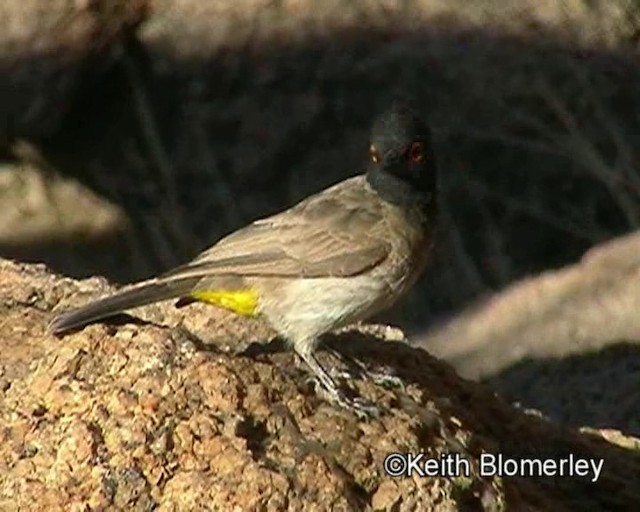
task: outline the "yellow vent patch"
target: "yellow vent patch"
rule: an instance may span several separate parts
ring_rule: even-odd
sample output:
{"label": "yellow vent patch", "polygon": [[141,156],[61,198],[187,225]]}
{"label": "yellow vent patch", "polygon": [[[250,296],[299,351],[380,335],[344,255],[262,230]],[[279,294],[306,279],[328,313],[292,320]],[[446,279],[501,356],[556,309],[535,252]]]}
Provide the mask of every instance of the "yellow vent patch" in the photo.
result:
{"label": "yellow vent patch", "polygon": [[252,289],[246,289],[242,290],[198,290],[190,293],[191,298],[229,310],[244,316],[254,316],[257,314],[258,292]]}

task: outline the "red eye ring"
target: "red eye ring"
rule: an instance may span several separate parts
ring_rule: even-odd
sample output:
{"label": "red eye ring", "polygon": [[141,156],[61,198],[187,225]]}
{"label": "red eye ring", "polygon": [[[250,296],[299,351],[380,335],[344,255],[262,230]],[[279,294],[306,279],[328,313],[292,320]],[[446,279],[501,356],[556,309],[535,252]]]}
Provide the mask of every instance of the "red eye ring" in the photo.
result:
{"label": "red eye ring", "polygon": [[424,145],[419,142],[413,142],[409,147],[407,154],[409,159],[414,163],[421,163],[424,159]]}

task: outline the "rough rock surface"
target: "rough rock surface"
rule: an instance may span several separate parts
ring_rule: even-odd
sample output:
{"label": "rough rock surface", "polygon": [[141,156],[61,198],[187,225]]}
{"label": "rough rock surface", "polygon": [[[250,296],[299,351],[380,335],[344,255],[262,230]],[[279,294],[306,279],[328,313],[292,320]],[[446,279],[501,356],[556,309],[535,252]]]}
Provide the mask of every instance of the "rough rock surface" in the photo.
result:
{"label": "rough rock surface", "polygon": [[[79,282],[50,275],[43,267],[0,262],[1,355],[0,418],[0,510],[8,510],[326,510],[587,510],[628,509],[640,505],[638,441],[615,432],[580,432],[557,427],[537,415],[513,408],[482,385],[461,380],[449,366],[406,344],[397,330],[382,326],[356,328],[330,336],[328,342],[374,366],[389,366],[406,383],[403,389],[388,390],[369,382],[353,382],[360,395],[380,403],[387,411],[379,418],[362,422],[349,412],[332,408],[315,395],[292,355],[276,343],[249,345],[242,355],[232,353],[252,341],[266,341],[273,336],[260,322],[249,322],[198,304],[175,310],[171,304],[152,305],[108,324],[96,324],[58,340],[44,331],[53,307],[66,307],[108,290],[104,282],[95,279]],[[482,452],[501,452],[508,456],[576,456],[605,458],[602,475],[596,483],[584,478],[516,478],[480,477],[475,462]],[[473,467],[470,477],[390,478],[383,473],[383,459],[391,452],[424,452],[433,458],[453,451],[471,459]]]}

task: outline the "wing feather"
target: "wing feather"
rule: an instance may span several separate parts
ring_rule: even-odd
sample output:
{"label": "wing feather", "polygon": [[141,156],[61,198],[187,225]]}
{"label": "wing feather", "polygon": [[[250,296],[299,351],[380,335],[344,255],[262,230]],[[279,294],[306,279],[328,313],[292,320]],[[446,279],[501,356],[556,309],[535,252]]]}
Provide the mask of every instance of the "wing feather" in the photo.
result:
{"label": "wing feather", "polygon": [[174,270],[165,276],[178,278],[204,276],[215,274],[233,274],[247,276],[345,277],[365,272],[385,259],[392,248],[382,234],[384,221],[383,209],[376,195],[366,185],[361,176],[341,183],[317,195],[310,197],[288,210],[274,216],[259,220],[229,235],[201,254],[190,263]]}

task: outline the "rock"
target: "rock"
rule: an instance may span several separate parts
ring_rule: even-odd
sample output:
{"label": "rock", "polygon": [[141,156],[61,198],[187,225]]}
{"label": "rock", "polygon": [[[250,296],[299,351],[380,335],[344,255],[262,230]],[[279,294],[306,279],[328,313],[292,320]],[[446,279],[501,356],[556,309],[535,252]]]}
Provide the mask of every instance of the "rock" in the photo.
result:
{"label": "rock", "polygon": [[0,143],[16,135],[21,137],[38,138],[50,135],[56,131],[82,81],[83,66],[96,54],[107,55],[125,33],[142,21],[147,8],[147,0],[100,0],[96,1],[54,0],[23,0],[19,1],[3,1],[0,6],[0,26],[4,27],[0,34],[0,89],[2,93],[0,103]]}
{"label": "rock", "polygon": [[640,396],[633,391],[640,375],[640,314],[640,293],[637,284],[640,279],[640,233],[633,232],[596,246],[587,252],[580,261],[566,267],[522,280],[469,308],[444,325],[436,326],[415,340],[417,344],[449,362],[465,377],[482,380],[490,384],[508,399],[539,410],[556,421],[573,426],[615,427],[635,435],[640,434]]}
{"label": "rock", "polygon": [[[462,506],[485,510],[608,510],[639,506],[640,496],[635,484],[640,476],[637,440],[607,432],[566,430],[509,405],[484,386],[461,379],[444,363],[398,339],[398,333],[386,326],[349,329],[328,337],[327,342],[373,366],[390,366],[405,383],[404,389],[389,390],[360,380],[351,383],[363,397],[377,402],[387,410],[379,419],[364,421],[319,399],[306,384],[306,372],[297,366],[292,353],[258,345],[251,355],[233,353],[234,348],[273,337],[261,322],[245,322],[221,311],[197,305],[176,309],[168,303],[140,308],[129,317],[91,326],[58,340],[44,331],[53,309],[84,301],[89,290],[104,294],[105,284],[97,279],[80,282],[52,277],[43,267],[1,261],[0,266],[0,304],[4,304],[0,335],[4,346],[0,358],[11,384],[0,400],[0,509],[6,509],[231,510],[459,510]],[[500,453],[507,457],[577,457],[605,459],[600,477],[593,483],[589,477],[501,477],[480,475],[478,461],[482,453]],[[469,476],[390,477],[384,473],[384,459],[393,452],[410,452],[438,459],[457,453],[470,462]],[[19,290],[39,290],[43,307],[15,298]],[[327,363],[329,354],[319,355]]]}

